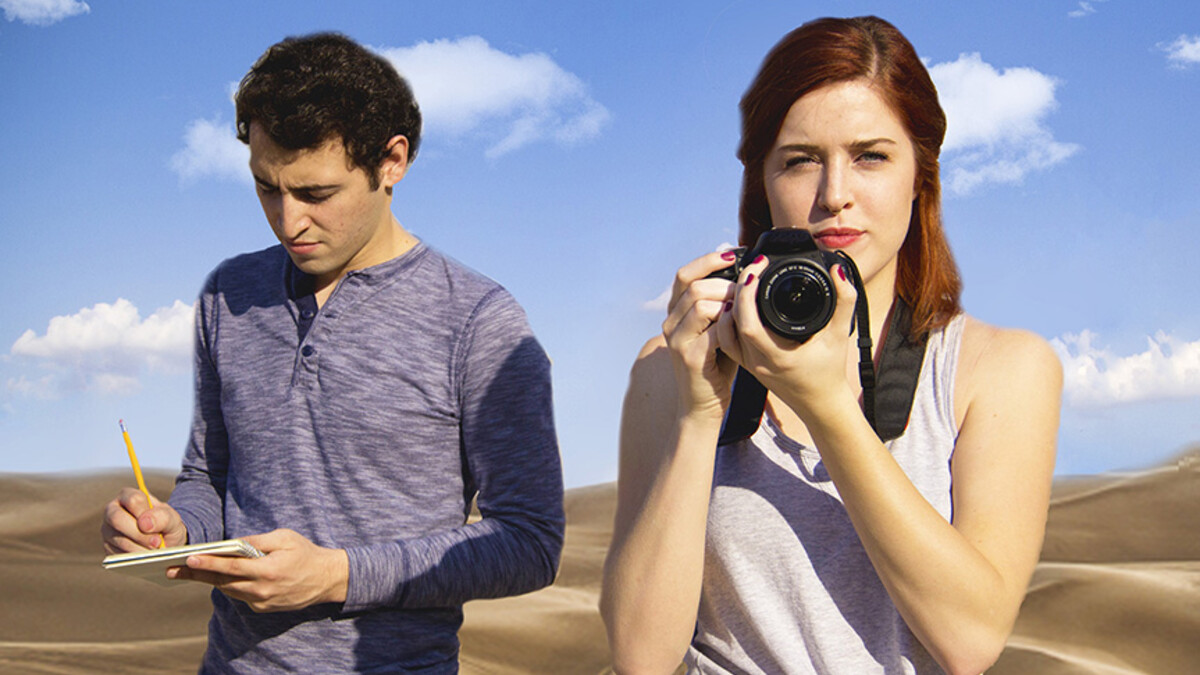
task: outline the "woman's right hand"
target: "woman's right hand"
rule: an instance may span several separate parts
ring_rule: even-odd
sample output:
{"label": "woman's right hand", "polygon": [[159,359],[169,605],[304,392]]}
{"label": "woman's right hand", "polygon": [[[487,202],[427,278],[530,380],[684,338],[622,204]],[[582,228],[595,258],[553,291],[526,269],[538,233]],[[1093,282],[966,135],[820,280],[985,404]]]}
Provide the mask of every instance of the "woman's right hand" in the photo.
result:
{"label": "woman's right hand", "polygon": [[736,364],[718,351],[716,324],[733,299],[735,285],[726,279],[706,278],[709,274],[732,265],[737,257],[733,251],[711,253],[691,261],[677,271],[668,308],[668,315],[661,327],[671,355],[677,384],[679,415],[710,416],[720,420],[729,404],[731,386]]}

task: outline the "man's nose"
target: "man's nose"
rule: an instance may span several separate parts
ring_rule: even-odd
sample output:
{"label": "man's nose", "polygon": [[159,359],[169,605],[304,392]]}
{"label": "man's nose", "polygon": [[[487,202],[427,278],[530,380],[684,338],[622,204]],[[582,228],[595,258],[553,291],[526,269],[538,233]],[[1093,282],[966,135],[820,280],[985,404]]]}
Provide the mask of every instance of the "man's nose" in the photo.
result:
{"label": "man's nose", "polygon": [[276,228],[280,235],[290,239],[302,232],[307,221],[306,205],[294,197],[287,195],[281,195],[274,216]]}

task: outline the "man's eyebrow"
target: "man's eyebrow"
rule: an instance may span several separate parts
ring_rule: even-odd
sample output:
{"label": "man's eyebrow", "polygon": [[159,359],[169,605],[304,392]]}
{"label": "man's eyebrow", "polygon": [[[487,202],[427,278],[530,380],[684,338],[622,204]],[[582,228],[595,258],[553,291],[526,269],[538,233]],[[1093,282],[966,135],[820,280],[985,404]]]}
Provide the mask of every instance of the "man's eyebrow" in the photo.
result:
{"label": "man's eyebrow", "polygon": [[338,189],[341,185],[337,184],[333,184],[323,185],[320,184],[316,185],[301,185],[290,188],[290,192],[297,192],[310,193],[326,191]]}
{"label": "man's eyebrow", "polygon": [[[340,184],[329,184],[327,185],[317,184],[315,185],[301,185],[290,188],[289,192],[294,192],[311,193],[332,190],[342,187]],[[273,183],[257,175],[252,174],[256,183],[265,188],[274,190],[280,187]]]}

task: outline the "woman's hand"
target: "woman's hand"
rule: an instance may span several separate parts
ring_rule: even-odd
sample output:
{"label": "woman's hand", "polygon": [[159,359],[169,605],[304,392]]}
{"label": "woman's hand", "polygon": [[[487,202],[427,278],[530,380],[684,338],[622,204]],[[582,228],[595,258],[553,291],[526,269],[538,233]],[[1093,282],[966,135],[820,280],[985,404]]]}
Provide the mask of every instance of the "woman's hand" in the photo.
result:
{"label": "woman's hand", "polygon": [[711,253],[694,260],[678,270],[672,289],[667,318],[662,324],[663,334],[670,351],[677,383],[680,415],[700,415],[721,418],[728,406],[735,363],[717,352],[718,340],[714,326],[733,299],[734,283],[719,278],[707,279],[708,275],[733,264],[737,256],[733,251]]}
{"label": "woman's hand", "polygon": [[843,405],[848,393],[853,400],[855,388],[848,379],[847,365],[853,345],[850,334],[857,297],[857,292],[843,265],[835,266],[831,271],[837,295],[835,310],[828,324],[803,343],[779,335],[763,324],[758,313],[756,300],[760,277],[770,261],[761,257],[744,270],[738,280],[731,308],[717,322],[717,344],[721,351],[752,374],[765,386],[794,410],[806,423],[829,405]]}

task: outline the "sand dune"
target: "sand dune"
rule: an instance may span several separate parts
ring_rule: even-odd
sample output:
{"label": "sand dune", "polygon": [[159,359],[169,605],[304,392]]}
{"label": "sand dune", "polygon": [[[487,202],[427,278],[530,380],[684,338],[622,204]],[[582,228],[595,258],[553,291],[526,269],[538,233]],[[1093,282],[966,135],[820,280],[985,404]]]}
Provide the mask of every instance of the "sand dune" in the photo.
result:
{"label": "sand dune", "polygon": [[[1200,451],[1198,447],[1167,466],[1139,472],[1056,481],[1044,551],[1008,647],[991,673],[1103,674],[1200,672]],[[209,605],[206,588],[195,583],[165,589],[101,570],[98,529],[103,506],[128,479],[124,472],[90,475],[0,475],[0,622],[0,673],[194,673],[203,648]],[[616,487],[610,484],[572,490],[567,494],[568,533],[562,568],[555,586],[522,597],[469,603],[462,635],[463,673],[610,673],[604,630],[596,609],[602,562],[611,532]],[[152,492],[168,495],[172,477],[161,473],[147,476]]]}
{"label": "sand dune", "polygon": [[991,673],[1200,673],[1200,451],[1197,447],[1167,466],[1135,473],[1060,480],[1055,485],[1042,559],[1031,583],[1009,646]]}

